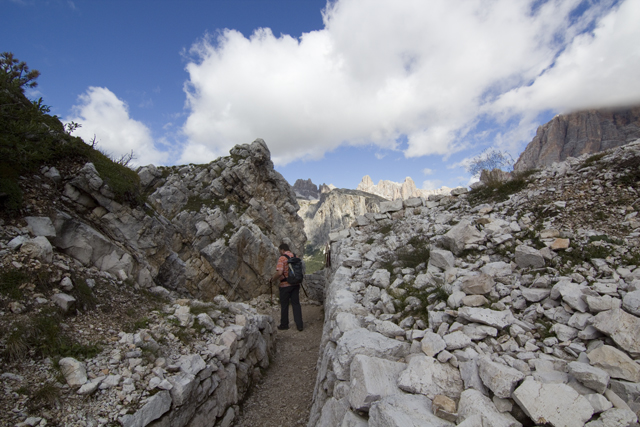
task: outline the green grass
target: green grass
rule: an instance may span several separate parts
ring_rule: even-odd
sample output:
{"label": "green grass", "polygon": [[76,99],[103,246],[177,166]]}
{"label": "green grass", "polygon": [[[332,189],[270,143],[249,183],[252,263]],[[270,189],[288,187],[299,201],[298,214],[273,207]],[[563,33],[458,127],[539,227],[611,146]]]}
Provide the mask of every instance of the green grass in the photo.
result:
{"label": "green grass", "polygon": [[593,165],[600,160],[607,154],[603,152],[591,156],[586,159],[580,166],[579,169],[581,169],[589,167]]}
{"label": "green grass", "polygon": [[312,274],[323,269],[325,266],[325,255],[320,248],[315,248],[309,245],[305,248],[304,263],[305,261],[306,273],[307,275]]}
{"label": "green grass", "polygon": [[45,308],[25,322],[16,322],[7,340],[7,345],[3,356],[9,360],[13,360],[24,357],[27,353],[33,352],[36,356],[45,357],[72,357],[80,359],[91,358],[100,352],[100,347],[95,344],[82,344],[63,332],[61,327],[62,317],[58,310],[51,308]]}
{"label": "green grass", "polygon": [[423,263],[427,263],[430,256],[429,241],[418,236],[414,236],[408,241],[408,245],[399,249],[397,252],[398,261],[405,267],[414,268]]}
{"label": "green grass", "polygon": [[51,382],[46,382],[35,389],[31,395],[29,401],[28,406],[32,411],[43,407],[46,408],[51,408],[60,397],[60,390]]}
{"label": "green grass", "polygon": [[1,273],[0,274],[0,293],[13,299],[20,299],[23,293],[19,287],[29,281],[29,275],[24,271],[16,269],[10,269]]}
{"label": "green grass", "polygon": [[536,169],[514,174],[510,180],[503,182],[491,182],[472,190],[468,194],[468,201],[473,206],[481,203],[492,202],[501,202],[508,199],[509,196],[523,190],[530,183],[529,177],[538,171]]}

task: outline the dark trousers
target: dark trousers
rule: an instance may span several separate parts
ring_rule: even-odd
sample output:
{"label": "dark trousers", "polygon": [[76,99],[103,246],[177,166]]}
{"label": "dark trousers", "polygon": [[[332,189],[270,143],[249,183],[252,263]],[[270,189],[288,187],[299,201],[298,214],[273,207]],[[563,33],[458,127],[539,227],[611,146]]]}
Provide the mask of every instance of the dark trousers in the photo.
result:
{"label": "dark trousers", "polygon": [[281,287],[279,288],[281,309],[281,320],[280,325],[283,327],[289,327],[289,303],[291,303],[294,320],[298,329],[303,329],[303,324],[301,308],[299,299],[300,285],[291,285],[293,286]]}

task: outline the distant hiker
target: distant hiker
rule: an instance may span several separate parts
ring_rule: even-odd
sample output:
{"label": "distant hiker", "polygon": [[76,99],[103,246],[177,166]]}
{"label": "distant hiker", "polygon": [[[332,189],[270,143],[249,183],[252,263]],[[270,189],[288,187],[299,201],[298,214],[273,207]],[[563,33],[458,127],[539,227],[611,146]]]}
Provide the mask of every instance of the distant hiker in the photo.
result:
{"label": "distant hiker", "polygon": [[303,331],[303,326],[302,313],[299,298],[300,288],[300,284],[292,284],[287,281],[290,275],[289,268],[289,259],[298,258],[290,250],[288,245],[284,243],[279,246],[280,256],[277,263],[276,272],[272,278],[272,281],[277,280],[279,284],[279,290],[281,309],[281,320],[278,329],[283,330],[289,329],[289,303],[291,302],[294,320],[299,331]]}

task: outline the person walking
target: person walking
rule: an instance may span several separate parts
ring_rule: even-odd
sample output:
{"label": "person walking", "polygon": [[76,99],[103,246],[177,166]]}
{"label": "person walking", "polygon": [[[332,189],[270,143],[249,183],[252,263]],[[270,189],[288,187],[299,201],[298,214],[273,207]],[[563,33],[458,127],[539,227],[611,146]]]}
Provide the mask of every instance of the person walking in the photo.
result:
{"label": "person walking", "polygon": [[299,332],[303,330],[303,324],[301,307],[299,299],[300,288],[300,284],[293,285],[287,282],[287,278],[289,274],[288,259],[295,257],[287,244],[283,243],[278,247],[280,255],[277,262],[276,271],[271,280],[279,283],[279,291],[281,310],[281,320],[278,329],[283,330],[289,329],[289,304],[291,303],[294,321]]}

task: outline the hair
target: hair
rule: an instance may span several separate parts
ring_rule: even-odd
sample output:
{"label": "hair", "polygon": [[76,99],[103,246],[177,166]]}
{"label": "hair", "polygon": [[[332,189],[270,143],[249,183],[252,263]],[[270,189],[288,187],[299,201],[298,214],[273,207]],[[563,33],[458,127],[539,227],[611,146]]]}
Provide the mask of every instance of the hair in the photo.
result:
{"label": "hair", "polygon": [[289,246],[285,243],[282,243],[278,248],[281,250],[288,251],[290,250]]}

